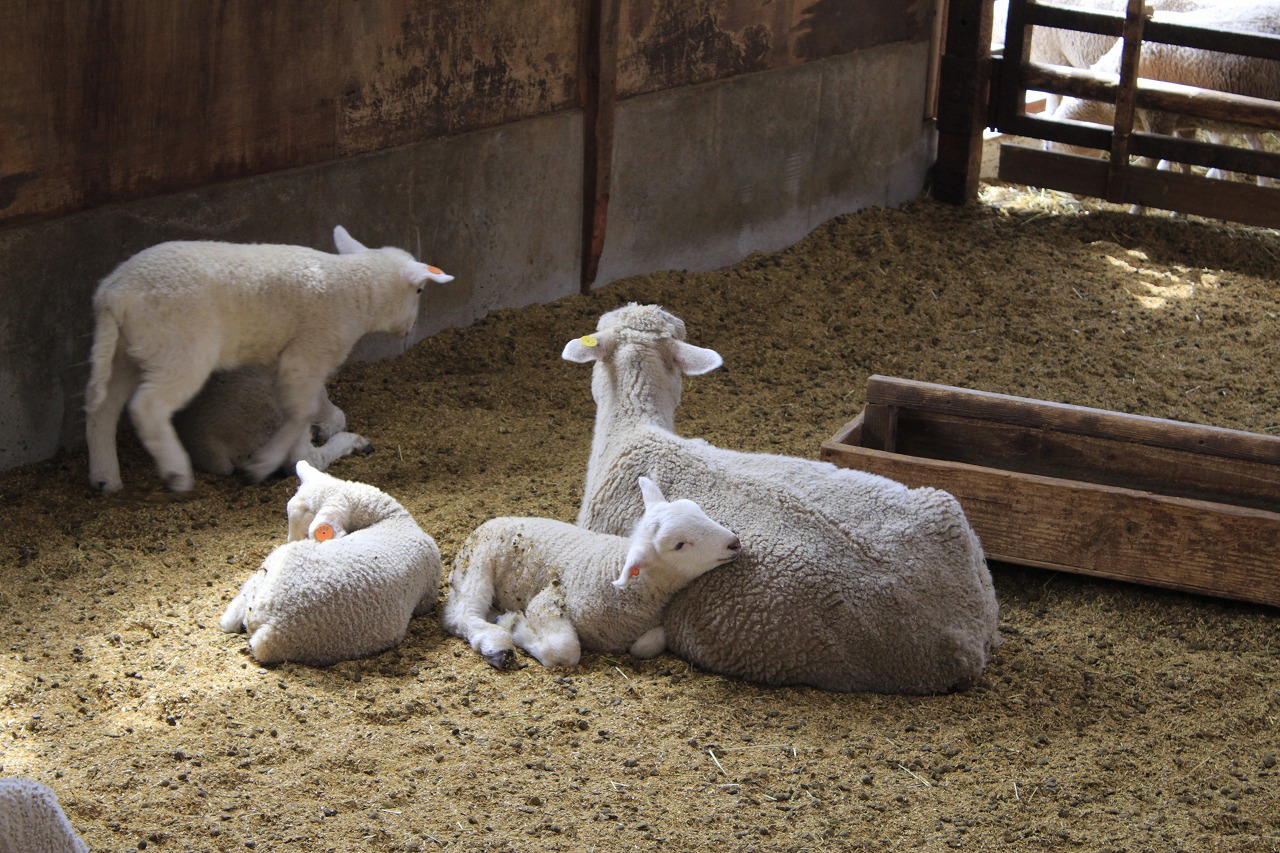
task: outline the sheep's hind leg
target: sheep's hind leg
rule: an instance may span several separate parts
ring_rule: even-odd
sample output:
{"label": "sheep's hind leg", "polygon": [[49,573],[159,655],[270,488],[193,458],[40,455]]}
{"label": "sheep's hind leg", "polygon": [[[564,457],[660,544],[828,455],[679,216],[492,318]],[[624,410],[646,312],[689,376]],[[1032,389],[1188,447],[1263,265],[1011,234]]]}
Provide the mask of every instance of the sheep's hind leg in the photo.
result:
{"label": "sheep's hind leg", "polygon": [[538,660],[545,667],[576,666],[581,660],[581,647],[577,633],[570,621],[563,616],[558,591],[548,587],[530,601],[524,614],[508,613],[499,618],[498,624],[510,630],[513,642]]}
{"label": "sheep's hind leg", "polygon": [[325,470],[336,460],[345,456],[357,454],[367,454],[373,452],[374,448],[368,440],[357,434],[349,432],[338,432],[329,437],[325,443],[318,447],[310,447],[305,457],[312,466],[319,470]]}
{"label": "sheep's hind leg", "polygon": [[[166,486],[175,493],[191,490],[194,481],[191,461],[180,441],[172,424],[173,414],[185,405],[199,390],[206,374],[185,371],[181,373],[172,372],[145,374],[128,405],[138,437],[151,455]],[[192,376],[199,376],[193,383]]]}
{"label": "sheep's hind leg", "polygon": [[90,482],[93,487],[105,493],[118,492],[122,487],[117,450],[117,438],[118,422],[129,399],[139,383],[139,372],[133,361],[121,351],[116,353],[110,375],[106,380],[90,380],[91,389],[105,384],[105,392],[99,396],[91,395],[86,402],[86,432],[89,461]]}

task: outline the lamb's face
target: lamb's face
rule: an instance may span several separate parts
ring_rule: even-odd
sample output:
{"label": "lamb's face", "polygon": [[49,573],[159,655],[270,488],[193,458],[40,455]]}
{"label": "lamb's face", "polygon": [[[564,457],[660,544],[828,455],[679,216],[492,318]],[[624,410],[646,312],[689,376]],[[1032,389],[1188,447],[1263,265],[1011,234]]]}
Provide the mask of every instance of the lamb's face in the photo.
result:
{"label": "lamb's face", "polygon": [[452,281],[453,277],[436,267],[416,261],[408,252],[389,247],[378,251],[393,255],[399,266],[399,273],[395,280],[389,283],[390,291],[384,295],[392,309],[389,322],[383,330],[407,339],[412,332],[419,314],[421,297],[426,287],[433,283],[440,284]]}
{"label": "lamb's face", "polygon": [[659,560],[667,565],[687,583],[716,567],[736,559],[741,551],[741,544],[737,534],[708,517],[698,504],[689,500],[678,500],[649,510],[654,525],[652,541]]}

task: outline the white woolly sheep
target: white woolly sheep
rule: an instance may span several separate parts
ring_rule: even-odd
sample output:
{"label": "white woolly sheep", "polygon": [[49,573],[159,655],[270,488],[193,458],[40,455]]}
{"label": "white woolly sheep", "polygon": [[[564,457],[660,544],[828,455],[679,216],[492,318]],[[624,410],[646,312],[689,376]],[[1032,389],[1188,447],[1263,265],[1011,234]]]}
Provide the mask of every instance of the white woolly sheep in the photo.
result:
{"label": "white woolly sheep", "polygon": [[[514,664],[514,646],[521,647],[547,667],[577,665],[583,649],[629,653],[646,659],[660,654],[666,646],[661,613],[673,594],[701,575],[737,557],[741,546],[736,534],[710,519],[692,500],[667,501],[659,487],[646,477],[638,478],[645,511],[630,538],[594,533],[568,523],[542,518],[497,518],[484,523],[468,538],[456,559],[442,619],[445,629],[469,642],[491,665],[503,670]],[[488,620],[495,606],[500,614],[495,623]]]}
{"label": "white woolly sheep", "polygon": [[[1089,68],[1118,42],[1117,37],[1095,33],[1038,26],[1032,29],[1030,61],[1042,64],[1061,65],[1076,68]],[[1052,5],[1069,7],[1083,10],[1124,14],[1128,0],[1052,0]],[[1205,5],[1201,0],[1148,0],[1145,6],[1153,10],[1155,20],[1167,20],[1165,13],[1195,10]],[[993,48],[1003,45],[1007,24],[1008,0],[997,0],[994,9],[992,44]],[[1052,114],[1060,102],[1059,95],[1046,95],[1046,112]]]}
{"label": "white woolly sheep", "polygon": [[327,413],[324,380],[339,368],[359,339],[369,332],[389,332],[407,339],[417,318],[420,294],[427,281],[446,282],[453,278],[394,247],[369,250],[338,226],[334,233],[338,255],[299,246],[190,241],[164,242],[130,257],[100,283],[94,298],[95,330],[86,400],[90,484],[106,493],[121,489],[115,434],[120,415],[127,403],[138,436],[155,461],[166,486],[177,492],[192,488],[192,465],[171,424],[172,415],[196,395],[212,372],[242,365],[272,365],[284,421],[267,442],[257,449],[243,471],[251,481],[261,481],[287,461],[305,460],[311,448],[309,426]]}
{"label": "white woolly sheep", "polygon": [[958,502],[948,493],[928,488],[914,489],[875,475],[793,457],[735,452],[674,433],[674,416],[682,393],[682,375],[704,374],[723,363],[718,353],[686,343],[684,322],[658,307],[632,304],[602,315],[595,333],[568,342],[562,356],[571,362],[594,363],[592,391],[598,410],[578,525],[601,532],[620,533],[639,510],[632,483],[642,473],[700,504],[709,515],[738,532],[744,554],[732,567],[700,577],[673,598],[662,619],[671,650],[710,671],[769,684],[806,684],[829,690],[932,693],[968,685],[982,673],[997,642],[998,605],[981,547]]}
{"label": "white woolly sheep", "polygon": [[[283,423],[284,417],[278,401],[275,378],[271,370],[255,366],[244,366],[212,374],[197,396],[173,417],[174,428],[196,469],[219,475],[229,475],[247,464],[256,450],[267,442]],[[308,450],[305,460],[318,470],[325,470],[335,460],[347,455],[372,452],[374,446],[361,435],[345,431],[346,421],[343,411],[330,402],[326,394],[320,401],[321,410],[311,425],[312,438],[324,443]]]}
{"label": "white woolly sheep", "polygon": [[261,663],[291,661],[320,666],[381,652],[403,641],[411,617],[430,613],[436,603],[441,571],[439,549],[401,504],[373,486],[337,479],[301,461],[296,464],[301,485],[288,503],[288,542],[276,548],[245,584],[221,617],[220,629],[229,633],[248,631],[251,654]]}
{"label": "white woolly sheep", "polygon": [[0,778],[0,853],[86,853],[90,849],[78,836],[68,820],[55,795],[47,786],[30,779],[14,777]]}
{"label": "white woolly sheep", "polygon": [[[1235,94],[1275,100],[1280,99],[1280,62],[1152,42],[1144,44],[1140,53],[1138,74],[1142,78],[1180,84]],[[1280,35],[1280,2],[1218,2],[1184,12],[1164,16],[1164,20],[1190,26]],[[1138,110],[1135,114],[1136,124],[1152,133],[1170,135],[1206,130],[1214,141],[1221,142],[1229,132],[1242,134],[1250,148],[1259,149],[1262,145],[1259,129],[1151,110]],[[1111,104],[1066,96],[1053,113],[1053,119],[1078,121],[1109,125],[1114,121],[1114,108]],[[1118,42],[1090,67],[1093,72],[1119,76],[1123,44]],[[1079,148],[1058,144],[1049,144],[1051,150],[1081,152]],[[1222,177],[1220,170],[1210,170],[1209,177]]]}

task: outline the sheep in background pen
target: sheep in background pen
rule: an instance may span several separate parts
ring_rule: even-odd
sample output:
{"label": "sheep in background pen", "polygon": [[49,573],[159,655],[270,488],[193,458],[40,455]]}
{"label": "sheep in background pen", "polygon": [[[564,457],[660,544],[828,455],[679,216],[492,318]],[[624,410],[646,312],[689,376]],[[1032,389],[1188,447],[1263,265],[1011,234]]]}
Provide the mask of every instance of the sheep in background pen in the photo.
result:
{"label": "sheep in background pen", "polygon": [[621,535],[640,510],[633,485],[638,475],[650,475],[670,492],[686,496],[741,537],[743,555],[731,569],[706,574],[675,595],[662,619],[670,649],[707,670],[769,684],[806,684],[830,690],[929,693],[970,685],[983,672],[997,640],[998,605],[980,544],[954,497],[930,488],[913,489],[878,476],[793,457],[730,451],[674,433],[674,416],[681,397],[683,376],[707,373],[722,364],[718,353],[686,343],[684,322],[659,307],[632,304],[602,315],[595,333],[568,342],[562,356],[569,361],[593,364],[592,393],[598,409],[578,525],[596,531]]}
{"label": "sheep in background pen", "polygon": [[193,483],[191,462],[170,421],[174,413],[195,396],[212,372],[242,365],[273,365],[284,422],[243,468],[248,479],[260,482],[287,461],[306,459],[311,449],[310,424],[323,418],[331,405],[323,381],[339,368],[359,339],[369,332],[390,332],[407,340],[417,319],[420,294],[428,281],[445,283],[453,278],[396,248],[367,249],[338,225],[334,233],[338,255],[299,246],[192,241],[162,242],[126,260],[101,282],[94,297],[95,329],[86,399],[90,484],[105,492],[119,491],[121,485],[115,437],[119,417],[127,404],[139,438],[153,458],[167,487],[175,491],[188,491]]}
{"label": "sheep in background pen", "polygon": [[[1280,61],[1268,60],[1152,42],[1143,44],[1139,59],[1138,77],[1259,98],[1280,100]],[[1165,21],[1204,28],[1280,35],[1280,3],[1274,2],[1219,2],[1186,12],[1164,16]],[[1204,130],[1214,142],[1221,143],[1231,133],[1241,134],[1251,149],[1262,148],[1260,129],[1152,110],[1137,110],[1134,115],[1137,125],[1154,134],[1175,135]],[[1114,121],[1114,105],[1080,98],[1065,97],[1053,113],[1053,119],[1111,125]],[[1118,42],[1090,68],[1094,72],[1118,77],[1123,45]],[[1052,150],[1086,153],[1094,152],[1052,143],[1048,147]],[[1220,169],[1208,172],[1208,177],[1226,177]],[[1266,179],[1258,178],[1259,185],[1267,183]]]}
{"label": "sheep in background pen", "polygon": [[251,654],[261,663],[292,661],[321,666],[381,652],[403,641],[410,618],[428,613],[435,607],[441,571],[439,548],[399,502],[371,485],[336,479],[301,461],[296,464],[301,485],[288,503],[288,541],[274,550],[226,608],[219,626],[227,633],[248,632]]}
{"label": "sheep in background pen", "polygon": [[[457,556],[442,620],[445,628],[466,641],[494,667],[505,670],[514,664],[514,646],[523,648],[547,667],[577,665],[583,647],[598,651],[627,652],[642,659],[657,656],[667,647],[660,614],[674,593],[701,575],[738,557],[741,545],[736,535],[711,519],[692,500],[667,501],[660,489],[647,477],[638,478],[645,511],[629,538],[594,533],[564,522],[542,518],[497,518],[484,523],[469,537]],[[488,618],[495,604],[500,615],[494,623]]]}
{"label": "sheep in background pen", "polygon": [[55,794],[45,785],[30,779],[14,777],[0,778],[0,853],[88,853],[89,847],[79,838],[62,809]]}
{"label": "sheep in background pen", "polygon": [[[173,417],[173,426],[195,469],[219,475],[229,475],[247,465],[254,452],[268,441],[284,421],[273,374],[267,368],[244,366],[212,374],[197,396]],[[326,470],[336,459],[352,454],[373,452],[373,445],[361,435],[345,431],[346,415],[324,396],[311,426],[312,438],[323,443],[308,450],[306,461],[318,470]]]}

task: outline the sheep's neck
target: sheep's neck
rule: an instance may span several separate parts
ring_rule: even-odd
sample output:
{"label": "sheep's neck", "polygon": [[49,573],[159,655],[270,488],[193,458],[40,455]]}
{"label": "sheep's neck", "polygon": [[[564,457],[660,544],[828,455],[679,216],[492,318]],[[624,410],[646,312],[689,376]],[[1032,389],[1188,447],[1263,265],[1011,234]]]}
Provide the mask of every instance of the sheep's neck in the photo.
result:
{"label": "sheep's neck", "polygon": [[635,430],[647,428],[674,435],[674,413],[680,398],[680,389],[660,386],[652,380],[653,370],[620,370],[612,363],[600,363],[595,368],[593,379],[593,393],[598,407],[587,474],[587,494],[591,493],[597,475],[608,467],[611,458],[628,449],[628,441],[618,438]]}

